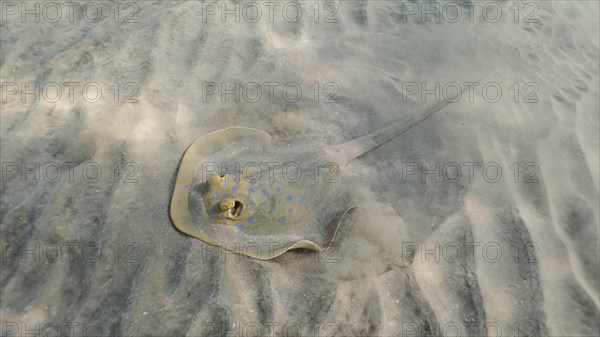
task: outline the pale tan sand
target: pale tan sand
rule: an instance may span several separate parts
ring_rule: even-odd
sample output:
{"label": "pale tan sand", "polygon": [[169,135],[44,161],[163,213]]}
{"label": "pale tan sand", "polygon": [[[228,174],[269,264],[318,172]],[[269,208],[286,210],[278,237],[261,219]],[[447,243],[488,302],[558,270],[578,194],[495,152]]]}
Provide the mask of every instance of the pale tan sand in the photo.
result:
{"label": "pale tan sand", "polygon": [[[373,336],[421,335],[438,325],[443,335],[468,335],[468,329],[501,329],[504,336],[524,335],[593,336],[598,334],[600,272],[598,267],[599,171],[599,4],[592,1],[534,1],[538,23],[522,22],[530,10],[520,6],[520,20],[515,24],[509,3],[497,3],[505,15],[497,23],[467,20],[420,23],[414,15],[403,22],[400,3],[389,1],[338,1],[337,23],[324,23],[326,2],[319,2],[320,19],[314,23],[310,1],[302,4],[306,18],[297,24],[284,21],[279,10],[272,24],[265,6],[261,21],[220,22],[220,13],[203,24],[201,2],[139,2],[139,23],[115,23],[110,3],[99,2],[105,19],[93,24],[83,19],[35,22],[11,15],[1,25],[0,82],[6,83],[96,82],[104,89],[98,103],[85,102],[79,91],[72,103],[66,94],[57,103],[9,94],[1,107],[1,162],[6,163],[97,163],[104,171],[98,183],[84,180],[79,165],[72,183],[65,172],[60,182],[39,181],[3,170],[1,209],[2,270],[0,311],[4,332],[57,322],[64,330],[67,323],[98,324],[106,336],[118,326],[122,334],[139,336],[220,335],[231,329],[236,336],[252,336],[257,325],[265,336],[270,325],[278,334],[300,326],[302,335]],[[356,177],[355,196],[360,206],[343,229],[335,251],[318,255],[302,252],[290,253],[272,261],[259,261],[218,251],[176,231],[169,218],[168,208],[180,156],[193,140],[211,131],[235,125],[264,129],[279,145],[300,144],[311,147],[344,142],[435,103],[413,95],[402,101],[403,83],[467,82],[496,69],[493,79],[504,91],[498,103],[483,100],[479,89],[472,103],[464,99],[361,159],[352,169]],[[303,98],[294,103],[277,94],[272,102],[265,95],[259,102],[222,100],[219,93],[203,103],[202,82],[301,83]],[[453,161],[464,169],[458,183],[413,175],[403,178],[404,163],[425,163],[428,170]],[[487,181],[477,169],[472,182],[467,179],[465,162],[495,163],[503,169],[498,182]],[[102,249],[98,261],[79,252],[71,262],[68,257],[69,243]],[[137,103],[123,103],[126,82],[138,84]],[[327,82],[338,86],[337,103],[323,103]],[[524,103],[527,82],[536,84],[538,103]],[[136,163],[135,182],[124,183],[126,163]],[[474,242],[474,257],[453,255],[453,247],[466,248]],[[536,182],[524,183],[526,163],[534,163]],[[113,102],[112,82],[121,84],[119,103]],[[63,254],[57,261],[49,259],[55,243]],[[521,89],[518,103],[510,88],[516,81]],[[309,86],[317,82],[320,88],[317,103]],[[113,176],[115,162],[124,165],[116,182]],[[517,184],[510,165],[521,164]],[[534,249],[535,260],[527,259],[527,249]],[[503,249],[496,262],[495,247]]]}

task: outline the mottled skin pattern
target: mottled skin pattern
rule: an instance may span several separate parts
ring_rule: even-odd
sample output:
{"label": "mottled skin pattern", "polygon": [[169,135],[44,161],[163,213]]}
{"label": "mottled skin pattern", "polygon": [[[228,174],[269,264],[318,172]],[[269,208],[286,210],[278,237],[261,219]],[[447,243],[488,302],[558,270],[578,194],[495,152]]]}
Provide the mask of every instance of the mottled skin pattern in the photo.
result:
{"label": "mottled skin pattern", "polygon": [[[243,180],[236,181],[235,175],[212,175],[207,180],[207,188],[203,194],[204,202],[209,214],[213,221],[225,224],[234,225],[239,228],[257,226],[276,219],[276,223],[302,223],[304,213],[311,208],[309,202],[313,202],[316,207],[320,205],[319,201],[307,200],[305,194],[284,190],[279,185],[265,190],[265,184],[254,183]],[[231,211],[241,208],[239,216]]]}

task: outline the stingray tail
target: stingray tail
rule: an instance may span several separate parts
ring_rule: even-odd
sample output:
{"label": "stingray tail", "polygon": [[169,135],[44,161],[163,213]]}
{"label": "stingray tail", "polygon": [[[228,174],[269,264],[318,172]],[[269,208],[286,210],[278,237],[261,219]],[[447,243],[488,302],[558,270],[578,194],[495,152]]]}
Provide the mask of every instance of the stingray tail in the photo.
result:
{"label": "stingray tail", "polygon": [[[341,145],[333,146],[332,151],[337,154],[338,158],[340,164],[345,164],[367,152],[385,143],[424,121],[438,111],[442,109],[451,103],[457,102],[458,100],[450,100],[447,98],[434,106],[417,114],[411,116],[407,116],[395,122],[390,125]],[[467,89],[467,85],[460,90],[459,101]],[[480,79],[479,82],[497,71],[495,70]]]}

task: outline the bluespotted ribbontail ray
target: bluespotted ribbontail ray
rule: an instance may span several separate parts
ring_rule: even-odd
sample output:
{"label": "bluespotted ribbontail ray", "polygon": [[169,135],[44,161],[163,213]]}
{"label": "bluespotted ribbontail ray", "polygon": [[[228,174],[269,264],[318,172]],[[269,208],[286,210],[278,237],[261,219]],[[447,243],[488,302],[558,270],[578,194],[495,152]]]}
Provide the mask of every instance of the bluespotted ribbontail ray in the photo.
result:
{"label": "bluespotted ribbontail ray", "polygon": [[[345,166],[356,158],[394,138],[425,120],[437,111],[454,102],[447,99],[424,111],[404,118],[369,134],[338,145],[323,146],[320,150],[302,148],[273,148],[271,136],[264,131],[243,127],[231,127],[206,134],[190,145],[182,158],[174,189],[170,210],[172,220],[177,229],[206,243],[240,254],[263,260],[269,260],[293,249],[302,248],[317,251],[326,250],[333,241],[345,215],[354,207],[351,203],[351,186],[344,172]],[[460,90],[461,98],[466,88]]]}

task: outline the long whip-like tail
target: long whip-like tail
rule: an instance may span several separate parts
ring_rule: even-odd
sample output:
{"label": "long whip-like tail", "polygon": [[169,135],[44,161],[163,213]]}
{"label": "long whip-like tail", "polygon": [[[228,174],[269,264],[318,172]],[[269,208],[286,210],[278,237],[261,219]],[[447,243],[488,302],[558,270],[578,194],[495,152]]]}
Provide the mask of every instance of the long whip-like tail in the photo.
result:
{"label": "long whip-like tail", "polygon": [[[343,144],[332,146],[331,151],[338,153],[339,164],[345,165],[345,164],[367,152],[387,142],[426,120],[436,112],[442,109],[448,105],[457,101],[446,98],[434,106],[419,113],[405,117],[395,122],[390,125],[373,132],[369,134],[355,139]],[[467,85],[461,88],[457,97],[461,97],[467,89]],[[480,78],[479,82],[490,76],[498,70],[496,70]]]}

